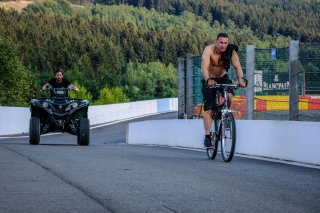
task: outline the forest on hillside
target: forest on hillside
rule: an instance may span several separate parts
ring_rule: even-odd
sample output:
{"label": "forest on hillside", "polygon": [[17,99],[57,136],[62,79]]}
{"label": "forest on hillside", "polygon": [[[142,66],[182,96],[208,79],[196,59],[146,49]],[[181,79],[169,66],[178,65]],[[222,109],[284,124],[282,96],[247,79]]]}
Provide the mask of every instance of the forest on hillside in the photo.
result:
{"label": "forest on hillside", "polygon": [[138,7],[144,7],[148,9],[154,9],[160,12],[164,12],[175,15],[180,15],[185,11],[189,11],[197,15],[202,17],[212,24],[216,21],[220,23],[224,23],[231,19],[238,27],[249,26],[261,39],[265,34],[272,35],[277,35],[290,36],[294,39],[304,42],[320,42],[320,2],[317,0],[234,0],[86,0],[69,0],[75,4],[95,3],[100,3],[109,5],[120,4],[126,4]]}
{"label": "forest on hillside", "polygon": [[[228,33],[232,42],[244,49],[247,44],[252,44],[262,48],[287,46],[292,37],[278,34],[256,33],[257,29],[252,28],[245,24],[239,24],[230,17],[223,21],[216,17],[209,15],[207,1],[176,1],[172,0],[164,1],[159,0],[147,1],[95,1],[39,0],[25,8],[22,12],[0,9],[0,73],[3,77],[0,81],[0,88],[2,92],[0,98],[0,105],[27,105],[31,98],[39,95],[39,86],[53,76],[52,70],[60,66],[66,71],[65,75],[70,80],[75,82],[81,89],[81,93],[76,95],[80,98],[87,98],[96,104],[100,104],[171,97],[177,97],[177,82],[176,63],[178,57],[182,57],[189,53],[196,55],[200,55],[205,45],[213,42],[217,33],[222,32]],[[196,10],[200,4],[203,9],[203,14]],[[227,1],[226,5],[232,2],[245,2],[243,1]],[[178,2],[182,9],[176,10]],[[188,4],[194,2],[193,7]],[[81,7],[73,4],[83,5]]]}

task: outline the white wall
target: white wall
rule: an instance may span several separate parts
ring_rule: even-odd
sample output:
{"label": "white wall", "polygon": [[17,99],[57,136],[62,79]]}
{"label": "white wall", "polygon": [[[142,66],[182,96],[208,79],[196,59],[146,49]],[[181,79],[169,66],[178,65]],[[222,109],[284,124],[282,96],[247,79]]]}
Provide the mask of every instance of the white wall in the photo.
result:
{"label": "white wall", "polygon": [[[89,106],[88,115],[91,125],[100,124],[120,120],[137,117],[139,116],[172,111],[177,111],[178,107],[178,102],[177,98],[168,98],[166,99],[160,99],[154,100],[133,102],[127,103],[105,105],[93,106]],[[0,106],[0,136],[27,133],[29,132],[29,120],[31,115],[29,107],[6,107]]]}
{"label": "white wall", "polygon": [[15,134],[25,133],[29,131],[29,120],[31,115],[30,110],[28,107],[6,107],[0,106],[0,135],[4,135]]}
{"label": "white wall", "polygon": [[156,113],[160,113],[172,111],[177,111],[178,105],[177,98],[169,98],[167,99],[163,99],[144,101],[116,104],[96,106],[90,106],[88,114],[90,120],[90,124],[93,125],[100,124],[112,121],[125,119],[130,118],[138,117],[144,115],[148,115]]}
{"label": "white wall", "polygon": [[[320,122],[283,121],[241,120],[236,120],[237,132],[237,136],[236,153],[291,161],[309,164],[320,165]],[[176,146],[194,148],[203,148],[204,130],[202,120],[177,120],[144,121],[142,122],[129,123],[127,131],[127,144],[148,144],[161,145]]]}

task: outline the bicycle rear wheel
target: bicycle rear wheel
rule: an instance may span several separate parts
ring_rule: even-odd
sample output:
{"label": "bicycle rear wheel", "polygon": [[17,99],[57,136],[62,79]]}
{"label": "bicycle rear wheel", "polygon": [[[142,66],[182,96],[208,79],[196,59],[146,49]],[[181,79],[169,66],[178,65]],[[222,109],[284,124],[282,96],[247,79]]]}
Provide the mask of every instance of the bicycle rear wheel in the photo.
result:
{"label": "bicycle rear wheel", "polygon": [[215,159],[215,158],[217,154],[219,138],[218,137],[218,122],[217,120],[213,120],[212,128],[211,129],[211,133],[212,141],[211,143],[215,146],[207,148],[207,157],[212,160]]}
{"label": "bicycle rear wheel", "polygon": [[222,121],[221,138],[221,151],[223,159],[226,162],[230,162],[232,159],[234,155],[236,140],[236,129],[235,120],[233,114],[230,112],[226,112],[226,113],[223,117]]}

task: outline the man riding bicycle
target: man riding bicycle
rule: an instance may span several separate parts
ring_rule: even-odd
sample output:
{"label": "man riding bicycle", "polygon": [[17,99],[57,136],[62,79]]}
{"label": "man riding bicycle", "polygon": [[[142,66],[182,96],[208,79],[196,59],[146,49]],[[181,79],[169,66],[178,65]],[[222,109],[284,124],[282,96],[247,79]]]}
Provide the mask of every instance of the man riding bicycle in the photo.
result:
{"label": "man riding bicycle", "polygon": [[[229,44],[228,35],[224,33],[220,33],[217,35],[217,39],[215,43],[208,46],[204,49],[202,56],[202,60],[201,69],[203,78],[202,83],[202,91],[204,102],[204,114],[203,116],[205,133],[204,146],[207,147],[212,147],[211,140],[212,140],[210,132],[211,127],[212,123],[212,111],[215,106],[215,102],[214,102],[217,90],[208,88],[208,87],[213,86],[217,83],[228,84],[232,84],[232,81],[228,78],[227,72],[230,67],[230,61],[237,72],[236,73],[239,83],[240,87],[245,87],[246,85],[243,79],[243,73],[239,58],[237,53],[238,49],[237,45]],[[228,107],[232,104],[234,93],[233,89],[228,89]],[[214,76],[215,80],[209,78]]]}

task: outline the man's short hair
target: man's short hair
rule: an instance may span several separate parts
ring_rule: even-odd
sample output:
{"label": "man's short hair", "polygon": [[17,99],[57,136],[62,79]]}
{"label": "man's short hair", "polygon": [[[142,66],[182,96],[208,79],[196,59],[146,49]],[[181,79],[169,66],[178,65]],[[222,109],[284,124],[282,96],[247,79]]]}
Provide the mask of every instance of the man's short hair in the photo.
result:
{"label": "man's short hair", "polygon": [[55,69],[55,73],[54,71],[55,74],[59,72],[61,72],[63,75],[64,72],[62,68],[59,68]]}
{"label": "man's short hair", "polygon": [[219,33],[217,36],[217,41],[220,37],[227,38],[228,38],[228,35],[225,33]]}

